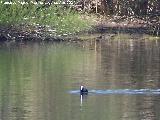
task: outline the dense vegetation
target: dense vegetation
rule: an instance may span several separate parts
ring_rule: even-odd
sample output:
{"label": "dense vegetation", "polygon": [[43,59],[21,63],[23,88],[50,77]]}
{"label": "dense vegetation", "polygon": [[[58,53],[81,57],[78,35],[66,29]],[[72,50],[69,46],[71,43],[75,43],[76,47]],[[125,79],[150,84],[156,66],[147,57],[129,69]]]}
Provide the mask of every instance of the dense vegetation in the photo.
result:
{"label": "dense vegetation", "polygon": [[[33,1],[27,0],[8,0],[6,3],[6,0],[2,0],[0,3],[0,31],[5,26],[13,26],[19,28],[23,25],[22,29],[26,29],[29,33],[33,33],[28,31],[33,31],[39,33],[40,28],[43,28],[43,31],[50,31],[46,34],[54,35],[53,36],[65,34],[66,35],[81,31],[88,29],[92,26],[95,21],[89,14],[94,14],[108,17],[113,18],[116,16],[120,16],[116,22],[121,21],[121,18],[129,20],[127,22],[133,22],[132,18],[137,18],[141,20],[145,21],[145,26],[152,30],[155,35],[160,35],[160,0],[31,0]],[[97,22],[99,22],[101,19],[98,18]],[[25,27],[30,26],[32,27]],[[128,18],[132,19],[127,19]]]}
{"label": "dense vegetation", "polygon": [[[78,0],[82,2],[78,2],[79,4],[83,4],[82,5],[81,9],[86,11],[88,12],[92,12],[101,14],[105,16],[109,16],[113,18],[116,16],[119,16],[116,22],[118,22],[122,20],[122,19],[126,19],[129,21],[127,22],[132,22],[134,18],[143,24],[144,22],[146,27],[147,25],[156,35],[160,35],[160,0]],[[129,18],[131,18],[132,19],[127,19]],[[138,21],[137,22],[138,24]]]}
{"label": "dense vegetation", "polygon": [[26,25],[39,26],[43,27],[48,30],[52,31],[52,34],[69,34],[74,32],[78,32],[82,30],[87,29],[90,25],[88,21],[83,19],[82,21],[82,15],[68,7],[67,9],[64,5],[53,5],[47,6],[47,4],[43,4],[32,2],[22,2],[24,3],[14,0],[16,1],[9,2],[1,2],[0,5],[0,25],[3,26],[10,26],[12,25],[17,26]]}

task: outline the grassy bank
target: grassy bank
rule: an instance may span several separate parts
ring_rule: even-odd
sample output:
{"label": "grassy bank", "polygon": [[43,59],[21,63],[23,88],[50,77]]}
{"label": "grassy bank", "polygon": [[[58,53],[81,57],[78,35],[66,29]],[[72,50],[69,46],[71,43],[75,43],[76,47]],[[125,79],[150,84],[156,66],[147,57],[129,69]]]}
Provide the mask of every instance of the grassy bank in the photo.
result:
{"label": "grassy bank", "polygon": [[39,26],[45,26],[45,28],[48,28],[54,35],[61,34],[70,34],[76,32],[77,32],[90,28],[91,24],[90,20],[82,18],[80,14],[68,8],[64,8],[64,6],[58,6],[52,5],[49,7],[43,7],[43,5],[35,5],[32,3],[27,4],[23,5],[19,3],[11,4],[6,4],[0,3],[0,26],[11,26],[9,25],[16,26],[24,25]]}

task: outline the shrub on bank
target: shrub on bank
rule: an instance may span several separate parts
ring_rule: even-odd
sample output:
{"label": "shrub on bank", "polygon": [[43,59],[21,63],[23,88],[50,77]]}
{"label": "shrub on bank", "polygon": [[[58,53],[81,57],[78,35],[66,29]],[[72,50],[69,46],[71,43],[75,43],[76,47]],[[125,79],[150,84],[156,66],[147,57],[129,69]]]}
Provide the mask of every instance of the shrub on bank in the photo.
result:
{"label": "shrub on bank", "polygon": [[0,26],[11,26],[9,25],[15,26],[24,25],[43,26],[49,27],[54,34],[68,34],[81,31],[88,28],[90,25],[91,27],[91,22],[88,20],[84,20],[79,13],[69,8],[65,8],[64,6],[58,5],[52,5],[48,7],[45,6],[40,4],[34,5],[36,4],[31,3],[25,4],[21,4],[17,2],[17,3],[12,4],[8,4],[0,3]]}

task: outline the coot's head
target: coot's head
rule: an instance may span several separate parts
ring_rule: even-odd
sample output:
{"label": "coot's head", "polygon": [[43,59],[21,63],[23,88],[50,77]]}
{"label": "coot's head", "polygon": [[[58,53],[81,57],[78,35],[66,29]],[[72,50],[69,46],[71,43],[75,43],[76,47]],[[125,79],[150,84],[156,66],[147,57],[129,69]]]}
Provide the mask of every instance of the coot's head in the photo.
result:
{"label": "coot's head", "polygon": [[85,86],[80,86],[80,93],[81,95],[86,94],[88,94],[88,92],[87,88],[83,87]]}

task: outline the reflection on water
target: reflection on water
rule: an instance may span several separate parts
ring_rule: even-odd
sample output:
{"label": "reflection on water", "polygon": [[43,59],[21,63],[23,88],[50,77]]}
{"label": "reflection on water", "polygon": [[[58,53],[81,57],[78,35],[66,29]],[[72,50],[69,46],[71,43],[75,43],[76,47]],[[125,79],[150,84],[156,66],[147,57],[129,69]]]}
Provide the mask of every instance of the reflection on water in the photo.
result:
{"label": "reflection on water", "polygon": [[[160,99],[159,93],[160,85],[160,41],[156,40],[151,41],[146,39],[130,36],[130,38],[125,39],[120,37],[108,39],[101,41],[97,41],[85,42],[81,45],[64,43],[42,44],[34,43],[21,46],[11,47],[1,47],[0,50],[0,120],[76,120],[152,120],[160,119],[159,105]],[[87,86],[89,90],[88,96],[81,96],[78,94],[70,94],[68,91],[78,90],[81,84]],[[113,94],[116,93],[130,93],[135,92],[146,93],[148,94]],[[105,93],[110,92],[110,95]]]}

